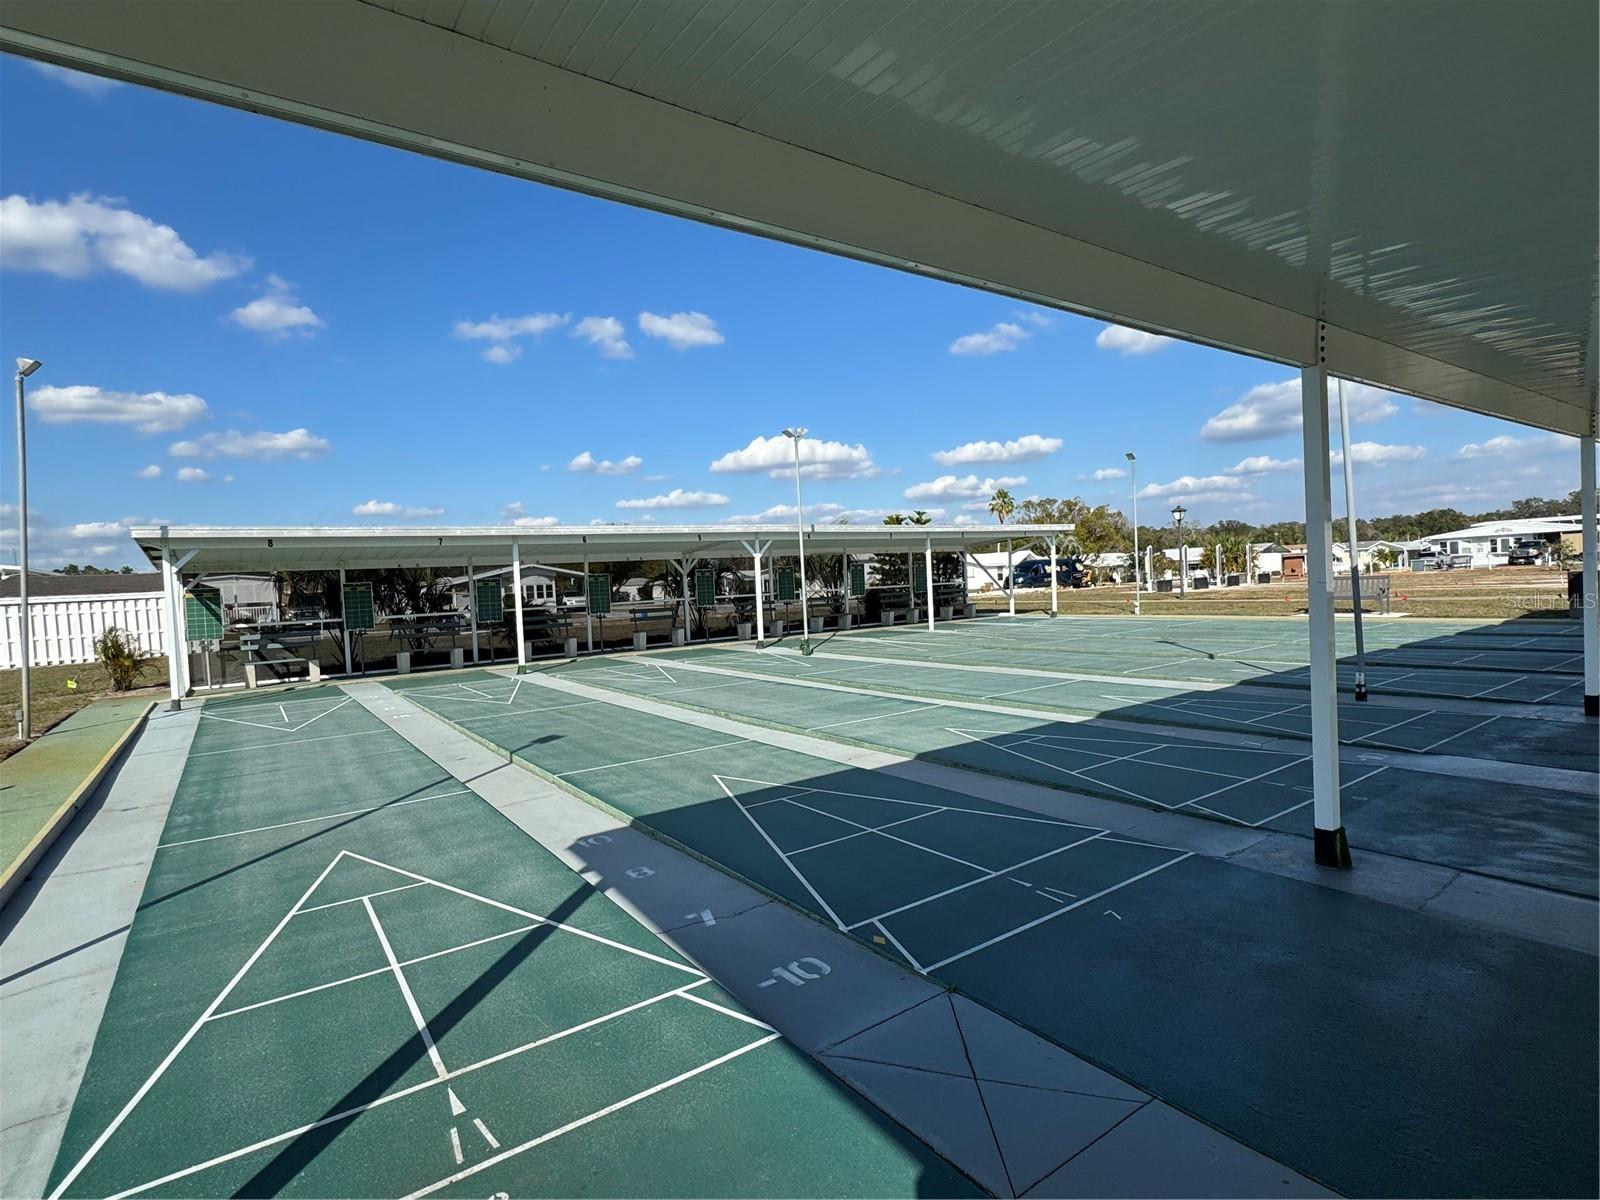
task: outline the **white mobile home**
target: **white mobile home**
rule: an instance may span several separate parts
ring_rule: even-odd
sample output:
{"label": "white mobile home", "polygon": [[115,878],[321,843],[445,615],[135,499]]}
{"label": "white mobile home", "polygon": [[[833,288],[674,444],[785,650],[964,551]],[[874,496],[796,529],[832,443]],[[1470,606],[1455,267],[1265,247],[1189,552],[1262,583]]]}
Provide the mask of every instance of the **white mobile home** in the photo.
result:
{"label": "white mobile home", "polygon": [[1523,540],[1539,540],[1553,545],[1564,540],[1575,549],[1581,540],[1581,518],[1575,515],[1547,518],[1519,519],[1476,523],[1463,529],[1431,536],[1422,540],[1439,556],[1471,556],[1471,565],[1477,567],[1505,565],[1510,551],[1516,542]]}

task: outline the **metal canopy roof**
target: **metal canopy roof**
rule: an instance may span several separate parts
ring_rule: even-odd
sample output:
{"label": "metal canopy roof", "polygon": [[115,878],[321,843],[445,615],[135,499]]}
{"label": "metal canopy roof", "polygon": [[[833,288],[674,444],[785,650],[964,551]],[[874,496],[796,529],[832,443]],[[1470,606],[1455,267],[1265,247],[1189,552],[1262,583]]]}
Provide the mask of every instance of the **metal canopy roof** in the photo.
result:
{"label": "metal canopy roof", "polygon": [[1324,361],[1334,373],[1569,434],[1593,433],[1596,419],[1597,5],[1579,0],[1412,0],[1405,4],[1256,0],[853,1],[613,0],[322,0],[318,4],[11,0],[0,11],[0,44],[8,50],[645,205],[1293,363]]}
{"label": "metal canopy roof", "polygon": [[[179,556],[195,551],[183,569],[185,574],[229,572],[273,572],[422,566],[461,567],[471,558],[475,566],[499,566],[511,561],[513,542],[520,546],[523,563],[579,564],[587,556],[594,562],[653,560],[682,557],[729,558],[746,556],[745,543],[770,543],[770,555],[794,555],[798,538],[794,525],[691,526],[459,527],[370,528],[354,527],[141,527],[131,530],[135,542],[153,563],[159,563],[164,542]],[[805,529],[806,554],[921,553],[930,540],[935,551],[950,552],[1007,539],[1027,540],[1069,533],[1073,525],[873,526],[813,525]]]}

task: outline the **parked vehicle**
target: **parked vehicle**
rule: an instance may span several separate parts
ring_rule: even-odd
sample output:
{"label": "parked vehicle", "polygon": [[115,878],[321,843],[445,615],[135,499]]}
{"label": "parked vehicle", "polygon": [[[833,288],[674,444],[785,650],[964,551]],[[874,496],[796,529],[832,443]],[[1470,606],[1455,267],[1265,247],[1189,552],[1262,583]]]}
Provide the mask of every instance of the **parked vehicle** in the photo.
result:
{"label": "parked vehicle", "polygon": [[[1033,559],[1014,566],[1012,573],[1012,586],[1019,589],[1048,587],[1050,583],[1049,562],[1042,559]],[[1057,560],[1056,582],[1059,586],[1076,588],[1088,586],[1091,581],[1080,560],[1074,557]]]}
{"label": "parked vehicle", "polygon": [[1536,539],[1524,539],[1516,541],[1508,553],[1508,565],[1540,565],[1545,562],[1548,548],[1544,541]]}

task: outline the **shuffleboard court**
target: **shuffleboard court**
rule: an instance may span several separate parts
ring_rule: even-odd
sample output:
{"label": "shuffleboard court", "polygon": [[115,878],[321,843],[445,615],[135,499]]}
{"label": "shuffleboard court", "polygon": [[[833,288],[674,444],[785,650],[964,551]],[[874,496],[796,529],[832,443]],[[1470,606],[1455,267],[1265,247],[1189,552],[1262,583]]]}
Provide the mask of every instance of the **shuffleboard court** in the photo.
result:
{"label": "shuffleboard court", "polygon": [[[321,687],[205,706],[50,1182],[50,1196],[633,1194],[977,1194],[945,1161],[836,1086],[716,985],[338,688]],[[792,1121],[808,1129],[804,1140],[782,1136]]]}
{"label": "shuffleboard court", "polygon": [[[1067,723],[883,696],[826,690],[796,682],[692,669],[681,656],[581,662],[558,672],[566,678],[725,716],[1049,786],[1310,837],[1311,764],[1303,754],[1192,741],[1154,729],[1146,735],[1092,721]],[[1600,851],[1600,818],[1590,793],[1367,764],[1349,755],[1340,776],[1348,834],[1357,847],[1587,896],[1597,893],[1595,861]]]}
{"label": "shuffleboard court", "polygon": [[[484,675],[459,682],[394,682],[391,687],[565,786],[658,832],[925,972],[1139,881],[1184,859],[1183,851],[1111,835],[1108,831],[906,781],[599,701],[581,702],[530,677]],[[482,705],[501,701],[500,713],[486,717]]]}
{"label": "shuffleboard court", "polygon": [[[1072,635],[1084,617],[1052,621],[1041,618],[1020,618],[1002,625],[998,619],[945,625],[931,633],[923,629],[868,630],[826,640],[828,654],[879,657],[900,661],[1026,667],[1076,674],[1096,674],[1304,689],[1309,674],[1304,642],[1285,642],[1279,632],[1253,644],[1213,643],[1193,627],[1211,623],[1193,618],[1180,630],[1147,630],[1141,623],[1127,622],[1112,632],[1086,632],[1079,641]],[[1390,666],[1369,660],[1366,678],[1371,688],[1395,695],[1432,696],[1542,704],[1576,704],[1583,684],[1578,674],[1529,668],[1490,667]],[[1355,667],[1347,658],[1339,666],[1340,688],[1354,688]]]}
{"label": "shuffleboard court", "polygon": [[[790,900],[830,926],[866,940],[1028,1026],[1346,1194],[1517,1192],[1565,1194],[1594,1175],[1594,961],[1588,956],[1241,866],[1122,840],[877,772],[848,768],[604,700],[580,699],[532,674],[513,679],[477,672],[460,679],[394,680],[388,686],[577,794]],[[1337,1059],[1305,1052],[1308,1028]],[[1541,1020],[1505,1023],[1505,1013],[1538,1009]]]}
{"label": "shuffleboard court", "polygon": [[[673,653],[661,661],[711,665],[748,673],[860,687],[917,698],[958,700],[1176,726],[1215,729],[1263,737],[1282,736],[1310,739],[1310,703],[1280,690],[1244,686],[1209,687],[1076,676],[1025,668],[1009,669],[880,660],[821,651],[807,658],[781,648],[768,653],[702,647]],[[1386,698],[1380,703],[1343,702],[1339,707],[1341,741],[1347,744],[1397,750],[1461,754],[1589,770],[1596,769],[1596,747],[1572,737],[1570,729],[1552,722],[1523,719],[1514,707],[1504,716],[1434,709],[1418,698],[1403,703]]]}

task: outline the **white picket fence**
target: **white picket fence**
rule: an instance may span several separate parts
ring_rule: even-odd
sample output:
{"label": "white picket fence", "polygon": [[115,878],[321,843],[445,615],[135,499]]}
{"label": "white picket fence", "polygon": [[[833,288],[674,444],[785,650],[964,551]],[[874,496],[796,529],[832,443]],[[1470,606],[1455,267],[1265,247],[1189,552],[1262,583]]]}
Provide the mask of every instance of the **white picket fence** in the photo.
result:
{"label": "white picket fence", "polygon": [[[150,653],[165,654],[166,643],[163,630],[164,596],[160,592],[124,595],[51,596],[46,598],[30,598],[30,663],[37,666],[95,662],[94,642],[108,627],[115,626],[131,636],[138,645]],[[0,669],[19,668],[19,601],[14,598],[0,601]]]}

